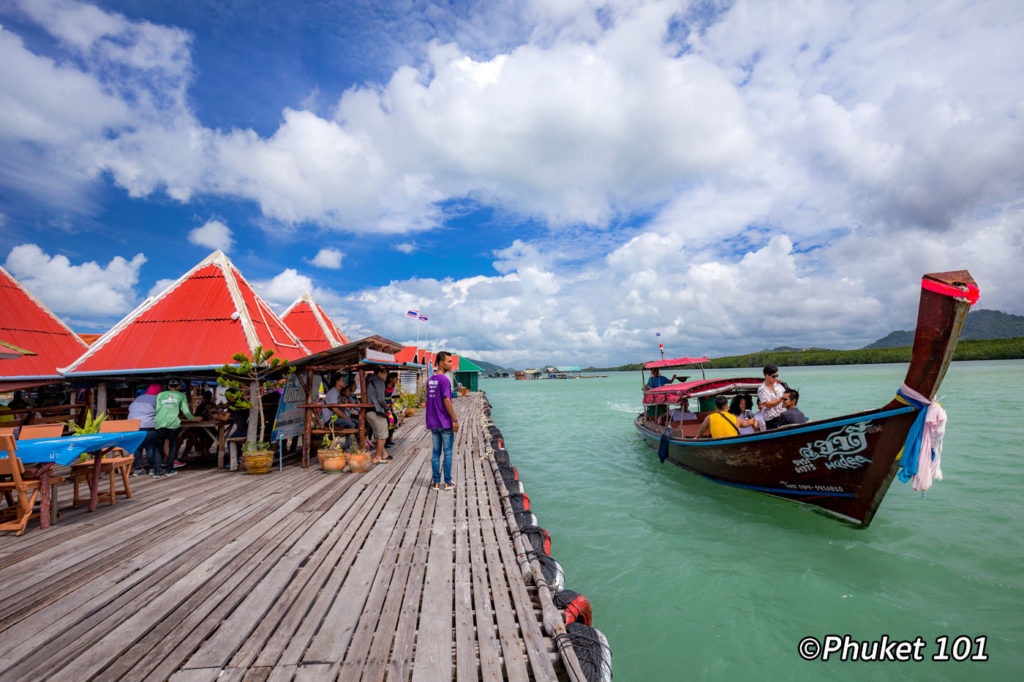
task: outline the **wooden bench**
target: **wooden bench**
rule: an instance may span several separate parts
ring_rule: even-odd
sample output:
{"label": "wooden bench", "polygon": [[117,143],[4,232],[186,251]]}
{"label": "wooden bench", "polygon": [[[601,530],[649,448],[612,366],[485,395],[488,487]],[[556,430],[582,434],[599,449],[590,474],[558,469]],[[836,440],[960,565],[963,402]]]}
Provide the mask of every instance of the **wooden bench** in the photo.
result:
{"label": "wooden bench", "polygon": [[[134,465],[134,454],[130,454],[121,448],[113,448],[105,453],[96,453],[93,457],[101,457],[100,472],[109,476],[109,491],[98,493],[99,501],[108,500],[111,505],[115,505],[117,494],[123,495],[126,499],[133,497],[129,481],[129,469]],[[83,501],[80,496],[79,485],[84,481],[91,489],[93,476],[95,469],[95,460],[91,458],[82,462],[77,462],[71,465],[73,481],[73,501],[72,506],[77,508]],[[100,433],[115,433],[139,431],[140,420],[135,420],[126,420],[104,421],[100,426]],[[123,483],[123,490],[117,490],[116,481],[118,473]]]}

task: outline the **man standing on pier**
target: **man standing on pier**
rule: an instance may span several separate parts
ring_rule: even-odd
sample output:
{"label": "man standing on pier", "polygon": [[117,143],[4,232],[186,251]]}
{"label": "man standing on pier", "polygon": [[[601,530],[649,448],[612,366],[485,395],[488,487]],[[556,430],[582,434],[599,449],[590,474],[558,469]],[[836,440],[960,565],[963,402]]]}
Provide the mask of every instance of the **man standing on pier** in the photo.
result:
{"label": "man standing on pier", "polygon": [[451,400],[451,385],[446,373],[450,371],[452,366],[451,355],[448,351],[440,351],[435,359],[437,373],[430,377],[427,383],[425,426],[431,431],[433,448],[432,455],[432,489],[440,490],[441,473],[440,458],[442,448],[444,453],[444,490],[451,490],[455,488],[452,478],[452,454],[454,434],[460,429]]}

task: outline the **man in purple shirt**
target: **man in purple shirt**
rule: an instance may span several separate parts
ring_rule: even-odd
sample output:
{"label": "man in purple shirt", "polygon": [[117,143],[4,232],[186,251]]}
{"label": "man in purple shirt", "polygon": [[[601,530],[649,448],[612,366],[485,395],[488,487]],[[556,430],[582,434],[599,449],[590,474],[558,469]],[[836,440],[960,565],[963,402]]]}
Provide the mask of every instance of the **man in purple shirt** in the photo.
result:
{"label": "man in purple shirt", "polygon": [[451,385],[446,373],[450,371],[452,366],[451,355],[448,351],[441,351],[436,356],[435,361],[437,373],[428,379],[427,386],[425,425],[431,432],[433,449],[432,460],[433,490],[440,490],[441,471],[440,458],[442,448],[444,452],[444,475],[445,481],[444,490],[451,490],[455,488],[452,478],[452,452],[454,433],[458,431],[459,425],[451,400]]}

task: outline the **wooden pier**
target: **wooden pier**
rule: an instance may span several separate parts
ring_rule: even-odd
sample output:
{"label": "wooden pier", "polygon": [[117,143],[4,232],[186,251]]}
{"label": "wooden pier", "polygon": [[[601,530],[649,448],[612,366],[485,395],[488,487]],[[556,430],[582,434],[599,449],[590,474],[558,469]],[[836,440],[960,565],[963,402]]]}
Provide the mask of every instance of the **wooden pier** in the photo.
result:
{"label": "wooden pier", "polygon": [[69,508],[70,492],[61,490],[62,517],[46,532],[33,522],[24,536],[0,535],[0,680],[85,680],[89,679],[258,680],[552,680],[566,677],[566,667],[544,628],[539,588],[525,582],[485,448],[482,395],[472,394],[454,401],[463,428],[455,440],[454,491],[431,491],[430,436],[417,415],[396,432],[395,461],[362,474],[333,475],[291,464],[262,477],[214,470],[186,470],[166,479],[133,478],[134,497],[92,512]]}

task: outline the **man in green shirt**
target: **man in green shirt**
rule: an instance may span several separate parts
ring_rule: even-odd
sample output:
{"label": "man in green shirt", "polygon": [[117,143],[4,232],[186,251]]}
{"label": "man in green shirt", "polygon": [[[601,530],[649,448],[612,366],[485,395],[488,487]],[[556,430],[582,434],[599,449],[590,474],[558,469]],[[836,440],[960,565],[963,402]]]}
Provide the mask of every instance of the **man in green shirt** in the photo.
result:
{"label": "man in green shirt", "polygon": [[[175,475],[173,466],[177,453],[181,413],[189,420],[195,419],[189,409],[187,398],[180,390],[182,384],[180,380],[172,379],[167,382],[167,390],[160,392],[157,396],[154,420],[157,437],[157,446],[150,454],[150,473],[152,477],[158,478],[164,475]],[[161,467],[162,462],[163,446],[165,442],[169,442],[169,446],[167,464],[163,465],[164,473]]]}

